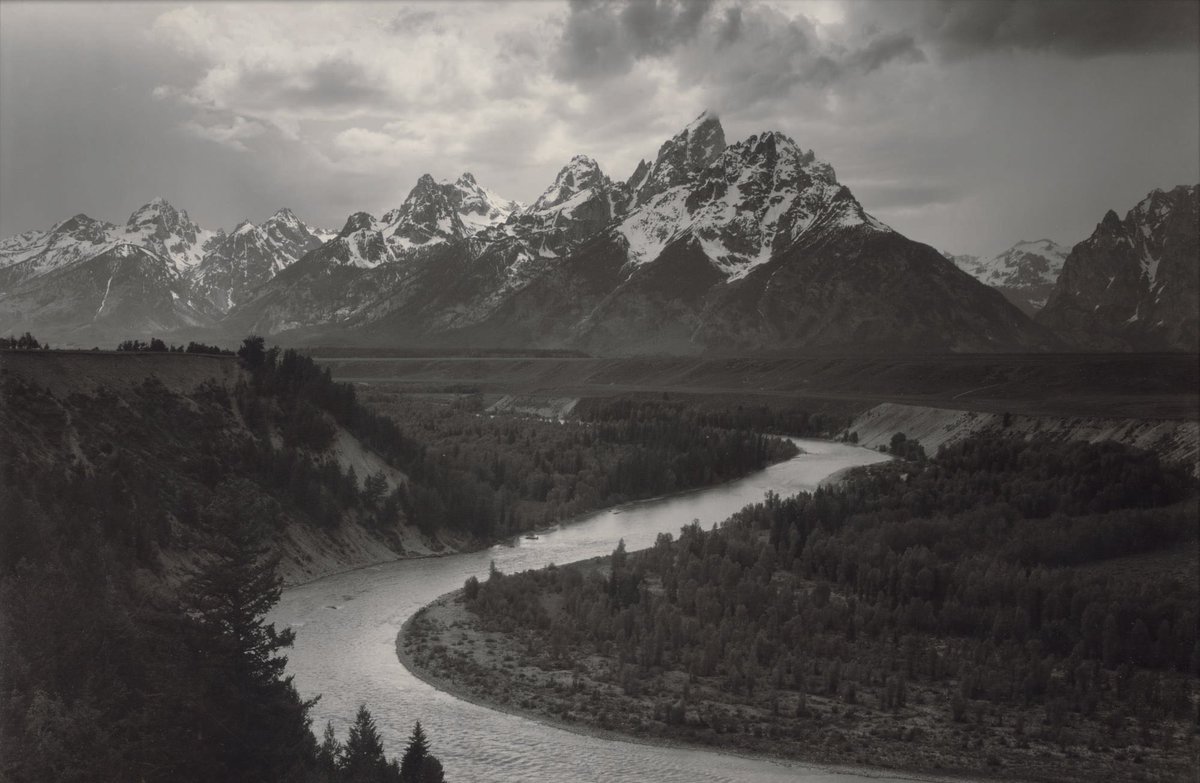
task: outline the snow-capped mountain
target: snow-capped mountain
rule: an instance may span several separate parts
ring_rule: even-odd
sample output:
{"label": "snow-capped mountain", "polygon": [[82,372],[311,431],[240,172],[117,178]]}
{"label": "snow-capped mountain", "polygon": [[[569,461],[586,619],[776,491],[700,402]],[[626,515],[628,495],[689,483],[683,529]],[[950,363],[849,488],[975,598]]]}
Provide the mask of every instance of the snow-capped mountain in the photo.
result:
{"label": "snow-capped mountain", "polygon": [[1200,185],[1152,191],[1122,218],[1110,209],[1091,236],[1073,247],[1045,307],[1037,319],[1067,337],[1076,346],[1099,349],[1163,349],[1196,351],[1200,346]]}
{"label": "snow-capped mountain", "polygon": [[210,324],[208,319],[189,305],[178,293],[180,278],[175,269],[162,257],[144,248],[128,243],[117,243],[74,263],[56,267],[38,276],[29,278],[0,294],[0,331],[6,332],[32,329],[78,345],[118,340],[131,335],[161,334],[186,327],[204,327]]}
{"label": "snow-capped mountain", "polygon": [[[891,230],[865,213],[847,189],[838,183],[832,168],[779,132],[754,135],[721,151],[712,146],[711,140],[724,138],[718,126],[698,156],[682,154],[696,128],[692,126],[663,147],[669,160],[656,162],[645,185],[638,192],[643,204],[623,221],[618,229],[628,244],[631,260],[638,264],[655,260],[668,243],[693,236],[714,265],[731,280],[744,276],[799,240],[806,232],[835,227],[863,226],[870,230]],[[707,167],[684,174],[670,162],[677,159],[687,161],[709,160]],[[700,130],[716,124],[714,116],[705,114]],[[642,200],[647,190],[659,192]],[[667,180],[678,184],[660,189]]]}
{"label": "snow-capped mountain", "polygon": [[661,146],[653,162],[641,161],[627,183],[630,190],[635,196],[637,205],[641,206],[664,191],[685,183],[696,173],[703,170],[723,152],[726,146],[724,132],[717,116],[709,111],[705,111],[681,131]]}
{"label": "snow-capped mountain", "polygon": [[135,211],[130,217],[120,236],[112,237],[115,241],[144,248],[167,260],[178,274],[185,274],[200,263],[211,242],[216,236],[216,232],[202,229],[191,220],[186,212],[175,209],[171,204],[159,197]]}
{"label": "snow-capped mountain", "polygon": [[94,256],[112,247],[115,243],[112,237],[119,229],[111,224],[80,214],[57,224],[47,231],[29,231],[0,241],[0,291],[28,279]]}
{"label": "snow-capped mountain", "polygon": [[176,276],[183,277],[198,265],[216,237],[215,232],[204,230],[191,221],[186,212],[177,210],[162,198],[156,198],[132,213],[125,226],[118,226],[80,214],[57,224],[48,231],[31,231],[0,241],[0,291],[25,281],[94,257],[122,245],[140,247],[164,260]]}
{"label": "snow-capped mountain", "polygon": [[[44,334],[57,331],[120,330],[123,317],[129,330],[140,324],[154,324],[159,331],[180,327],[209,326],[249,292],[306,253],[320,246],[330,234],[308,227],[289,210],[283,209],[259,226],[244,221],[231,233],[203,229],[161,197],[135,210],[123,227],[78,214],[46,231],[31,231],[0,241],[0,328],[41,328]],[[91,305],[99,269],[115,269],[105,280],[105,304]],[[145,300],[143,308],[114,304],[131,301],[139,296]]]}
{"label": "snow-capped mountain", "polygon": [[326,234],[310,227],[298,219],[290,209],[283,208],[259,225],[244,221],[228,234],[219,230],[208,243],[202,261],[188,274],[190,297],[203,309],[223,314],[238,302],[244,301],[250,291],[269,280],[304,255],[324,243]]}
{"label": "snow-capped mountain", "polygon": [[[0,244],[0,304],[0,330],[25,323],[50,294],[32,278],[16,288],[3,277],[8,266],[43,264],[51,255],[81,275],[74,283],[81,312],[92,306],[100,271],[84,276],[85,259],[109,248],[112,232],[137,237],[139,279],[159,281],[153,317],[190,325],[200,312],[233,340],[248,333],[288,334],[290,340],[327,339],[432,345],[579,347],[602,353],[660,353],[735,352],[858,347],[963,350],[1006,350],[1052,345],[1054,339],[998,294],[967,275],[931,248],[909,240],[869,215],[827,164],[780,132],[763,132],[729,145],[718,117],[707,111],[667,141],[624,182],[613,179],[588,155],[573,156],[529,207],[498,197],[466,173],[453,182],[422,176],[402,204],[379,218],[358,211],[327,241],[283,210],[260,226],[244,223],[228,234],[204,232],[163,202],[141,209],[124,229],[78,224],[59,231],[67,239],[32,232]],[[112,308],[96,300],[94,313],[108,314]]]}
{"label": "snow-capped mountain", "polygon": [[379,219],[365,212],[351,214],[344,226],[319,253],[321,261],[368,269],[379,265],[414,258],[441,244],[457,242],[504,223],[512,215],[521,209],[519,202],[503,199],[480,185],[468,171],[454,181],[437,181],[427,174],[421,176],[400,207],[388,211]]}
{"label": "snow-capped mountain", "polygon": [[[932,249],[906,239],[868,214],[827,164],[780,132],[760,133],[728,147],[718,117],[707,112],[662,145],[655,160],[641,163],[628,182],[613,182],[589,156],[574,156],[533,204],[474,234],[454,241],[459,222],[430,180],[419,183],[410,199],[422,206],[391,214],[381,224],[368,216],[351,219],[341,238],[320,248],[260,289],[260,298],[234,310],[229,320],[237,331],[288,331],[296,335],[355,334],[366,340],[394,334],[413,344],[469,344],[582,347],[599,352],[680,352],[781,349],[859,344],[981,350],[1049,344],[1053,340],[996,293],[961,272]],[[398,224],[420,224],[438,252],[386,256]],[[321,260],[342,243],[351,245],[343,255],[371,261],[353,266]]]}
{"label": "snow-capped mountain", "polygon": [[[607,226],[627,209],[629,198],[627,190],[604,174],[596,160],[584,155],[576,155],[558,172],[553,183],[527,208],[514,212],[503,228],[504,235],[519,238],[530,254],[545,257],[556,257],[566,253],[579,242]],[[493,240],[503,240],[498,233],[488,237]]]}
{"label": "snow-capped mountain", "polygon": [[1034,241],[1021,241],[1005,251],[992,257],[958,256],[947,256],[961,269],[982,282],[1001,291],[1007,298],[1031,316],[1044,306],[1057,280],[1070,249],[1049,239],[1041,239]]}

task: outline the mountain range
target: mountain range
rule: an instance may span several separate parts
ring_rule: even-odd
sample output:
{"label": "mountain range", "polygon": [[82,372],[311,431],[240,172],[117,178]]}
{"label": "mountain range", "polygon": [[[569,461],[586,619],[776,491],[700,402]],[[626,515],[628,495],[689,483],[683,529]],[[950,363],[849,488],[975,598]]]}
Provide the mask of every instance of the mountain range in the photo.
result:
{"label": "mountain range", "polygon": [[260,225],[244,222],[230,232],[204,230],[160,198],[141,208],[121,228],[78,215],[44,232],[30,232],[0,241],[0,332],[28,330],[74,345],[161,332],[234,339],[253,331],[284,341],[439,347],[568,347],[604,354],[677,354],[844,350],[999,351],[1061,348],[1052,319],[1033,321],[1028,315],[1048,292],[1063,249],[1049,242],[1022,243],[988,263],[949,260],[933,248],[907,238],[867,213],[830,166],[780,132],[765,132],[729,145],[718,117],[707,111],[668,140],[625,181],[611,179],[592,158],[579,154],[567,162],[544,192],[529,205],[502,198],[465,173],[453,181],[422,176],[401,205],[379,216],[353,213],[337,233],[312,228],[284,209]]}
{"label": "mountain range", "polygon": [[1044,306],[1057,280],[1070,249],[1047,238],[1034,241],[1022,240],[1003,252],[991,257],[943,254],[961,269],[987,285],[997,289],[1031,318]]}

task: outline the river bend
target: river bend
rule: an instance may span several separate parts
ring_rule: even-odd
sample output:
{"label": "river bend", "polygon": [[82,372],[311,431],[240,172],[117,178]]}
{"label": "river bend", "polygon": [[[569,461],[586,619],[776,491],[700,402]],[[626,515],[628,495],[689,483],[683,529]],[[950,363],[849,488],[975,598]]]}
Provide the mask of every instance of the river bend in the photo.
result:
{"label": "river bend", "polygon": [[[568,783],[597,781],[763,783],[787,780],[808,783],[862,783],[868,776],[697,750],[639,744],[577,734],[459,700],[415,678],[396,658],[394,644],[401,625],[411,614],[443,593],[458,588],[472,574],[484,579],[492,560],[502,571],[512,572],[609,554],[623,537],[630,551],[651,546],[659,532],[675,533],[695,519],[707,527],[772,491],[784,495],[815,488],[818,482],[841,469],[885,460],[878,452],[843,444],[797,439],[805,453],[739,480],[707,489],[596,512],[570,524],[517,544],[445,557],[398,561],[332,576],[285,590],[269,619],[281,628],[292,627],[297,635],[287,668],[303,698],[322,694],[312,714],[318,735],[329,719],[343,739],[359,703],[366,703],[374,716],[389,754],[400,754],[414,721],[420,718],[451,781],[550,781]],[[875,781],[900,781],[902,777],[869,777]]]}

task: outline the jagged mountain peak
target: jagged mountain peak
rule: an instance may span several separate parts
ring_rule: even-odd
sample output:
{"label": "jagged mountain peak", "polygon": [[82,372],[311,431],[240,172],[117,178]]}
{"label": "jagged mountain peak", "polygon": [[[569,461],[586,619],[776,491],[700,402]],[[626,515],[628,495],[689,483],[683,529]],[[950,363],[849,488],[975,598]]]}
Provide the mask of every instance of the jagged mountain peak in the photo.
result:
{"label": "jagged mountain peak", "polygon": [[731,279],[742,278],[806,236],[812,238],[827,231],[862,226],[870,230],[888,232],[889,228],[866,213],[848,189],[838,183],[832,166],[816,159],[814,152],[803,149],[785,134],[770,130],[725,147],[699,169],[686,172],[684,147],[667,145],[637,191],[638,206],[618,228],[626,240],[630,260],[639,265],[655,260],[668,244],[686,234],[693,235],[717,269]]}
{"label": "jagged mountain peak", "polygon": [[611,190],[613,186],[611,182],[601,169],[597,161],[587,155],[579,154],[572,157],[568,163],[560,169],[553,183],[534,203],[529,209],[529,213],[540,213],[554,210],[578,199],[586,199],[588,195]]}
{"label": "jagged mountain peak", "polygon": [[1067,336],[1078,345],[1098,349],[1145,348],[1195,351],[1200,343],[1200,293],[1197,289],[1196,263],[1200,253],[1200,185],[1152,190],[1121,218],[1110,208],[1091,236],[1074,246],[1069,255],[1047,304],[1038,317],[1041,322]]}
{"label": "jagged mountain peak", "polygon": [[1106,211],[1106,212],[1098,226],[1107,228],[1111,230],[1120,230],[1122,224],[1119,216],[1113,208]]}
{"label": "jagged mountain peak", "polygon": [[277,210],[265,223],[299,224],[301,222],[294,212],[290,208],[284,207]]}
{"label": "jagged mountain peak", "polygon": [[685,127],[684,132],[693,132],[700,128],[714,124],[720,126],[719,116],[716,112],[709,109],[705,109],[687,126]]}
{"label": "jagged mountain peak", "polygon": [[726,142],[723,128],[716,114],[706,110],[673,137],[662,144],[652,164],[640,163],[630,182],[638,205],[644,204],[662,192],[685,183],[693,176],[713,163],[726,150]]}
{"label": "jagged mountain peak", "polygon": [[112,228],[111,224],[93,218],[83,213],[79,213],[55,225],[50,232],[54,234],[73,234],[78,235],[83,234],[102,233],[108,229]]}
{"label": "jagged mountain peak", "polygon": [[377,225],[377,219],[372,215],[363,211],[359,211],[350,215],[343,227],[338,233],[338,237],[345,237],[358,231],[369,230],[374,230]]}
{"label": "jagged mountain peak", "polygon": [[154,223],[170,225],[188,221],[187,213],[177,209],[163,197],[157,196],[131,213],[126,225],[133,227]]}

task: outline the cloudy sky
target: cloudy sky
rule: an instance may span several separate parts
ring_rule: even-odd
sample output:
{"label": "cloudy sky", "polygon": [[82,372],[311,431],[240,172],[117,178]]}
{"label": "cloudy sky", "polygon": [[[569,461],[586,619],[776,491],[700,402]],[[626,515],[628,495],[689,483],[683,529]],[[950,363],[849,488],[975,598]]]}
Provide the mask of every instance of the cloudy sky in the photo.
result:
{"label": "cloudy sky", "polygon": [[1075,242],[1088,235],[1109,207],[1122,213],[1153,188],[1200,182],[1200,5],[1195,2],[888,0],[881,2],[678,2],[296,4],[0,3],[0,236],[48,226],[79,211],[118,223],[152,196],[162,195],[206,227],[231,227],[243,217],[259,222],[284,205],[314,224],[338,228],[353,210],[380,213],[400,204],[420,173],[453,178],[466,169],[500,195],[532,202],[572,154],[589,153],[613,178],[626,179],[638,161],[707,107],[720,115],[730,142],[767,129],[781,130],[831,164],[869,211],[913,238],[953,252],[995,253],[1023,238]]}

